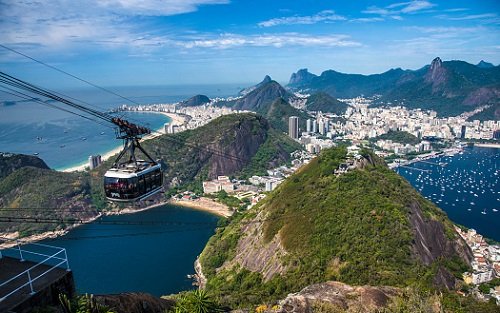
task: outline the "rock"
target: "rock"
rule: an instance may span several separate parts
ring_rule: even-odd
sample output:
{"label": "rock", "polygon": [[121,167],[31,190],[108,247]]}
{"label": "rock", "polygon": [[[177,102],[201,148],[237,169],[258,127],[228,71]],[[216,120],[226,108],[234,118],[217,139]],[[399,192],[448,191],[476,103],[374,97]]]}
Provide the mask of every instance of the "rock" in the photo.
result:
{"label": "rock", "polygon": [[164,312],[172,308],[175,303],[173,300],[169,300],[156,297],[146,293],[121,293],[123,294],[109,295],[98,295],[94,296],[98,303],[102,304],[107,306],[117,313],[149,313]]}
{"label": "rock", "polygon": [[279,302],[281,309],[277,312],[284,313],[307,313],[312,312],[320,306],[342,310],[353,310],[353,312],[371,312],[386,306],[391,298],[400,294],[400,289],[392,287],[352,286],[340,282],[331,281],[309,286],[303,289],[299,293],[290,294],[283,300]]}

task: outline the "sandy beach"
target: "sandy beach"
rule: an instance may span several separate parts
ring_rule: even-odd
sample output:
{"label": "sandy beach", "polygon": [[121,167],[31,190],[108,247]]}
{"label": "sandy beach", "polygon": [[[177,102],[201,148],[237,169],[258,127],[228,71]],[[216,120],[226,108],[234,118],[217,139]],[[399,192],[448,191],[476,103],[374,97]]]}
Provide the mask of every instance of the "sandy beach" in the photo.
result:
{"label": "sandy beach", "polygon": [[[172,121],[168,124],[177,125],[182,125],[186,122],[186,118],[180,115],[173,113],[162,112],[152,111],[147,111],[153,113],[162,114],[170,118]],[[105,153],[101,156],[102,161],[105,161],[112,157],[116,155],[121,151],[123,147],[119,146],[114,149],[109,151]],[[88,162],[81,163],[82,164],[67,168],[61,171],[66,172],[85,171],[88,166]],[[165,134],[165,130],[163,126],[150,134],[142,138],[142,140],[149,140]]]}

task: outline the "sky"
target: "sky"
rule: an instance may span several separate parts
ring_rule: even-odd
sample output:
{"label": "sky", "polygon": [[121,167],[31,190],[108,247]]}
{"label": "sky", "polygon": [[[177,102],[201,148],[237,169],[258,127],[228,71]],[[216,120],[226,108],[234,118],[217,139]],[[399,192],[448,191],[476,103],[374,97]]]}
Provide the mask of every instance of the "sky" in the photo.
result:
{"label": "sky", "polygon": [[[304,67],[316,75],[328,69],[349,73],[367,74],[383,72],[391,68],[417,69],[429,63],[437,56],[444,60],[458,59],[476,64],[482,59],[498,65],[500,61],[500,0],[410,1],[379,1],[261,0],[54,0],[46,1],[24,0],[0,0],[0,43],[56,67],[103,86],[251,83],[261,81],[266,74],[280,82],[287,82],[291,74]],[[0,47],[0,70],[46,87],[63,86],[77,86],[81,83]]]}

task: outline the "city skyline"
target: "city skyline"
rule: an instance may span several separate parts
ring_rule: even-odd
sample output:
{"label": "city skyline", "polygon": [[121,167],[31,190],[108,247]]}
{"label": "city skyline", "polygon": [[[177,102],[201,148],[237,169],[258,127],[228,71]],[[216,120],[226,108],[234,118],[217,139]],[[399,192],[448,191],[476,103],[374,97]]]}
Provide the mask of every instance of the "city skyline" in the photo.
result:
{"label": "city skyline", "polygon": [[[145,85],[249,83],[260,81],[267,73],[277,81],[286,82],[292,73],[301,68],[307,68],[316,75],[329,68],[343,72],[368,74],[383,72],[392,68],[416,69],[430,63],[433,58],[439,56],[444,60],[459,59],[476,64],[482,59],[495,64],[500,63],[499,6],[496,1],[411,1],[407,2],[387,1],[361,1],[340,4],[323,1],[309,1],[302,3],[214,0],[164,1],[156,0],[140,1],[121,0],[95,1],[17,2],[8,0],[0,2],[1,43],[57,67],[104,86]],[[75,81],[3,49],[0,52],[0,62],[4,71],[20,75],[25,79],[50,86],[81,86],[80,82]]]}

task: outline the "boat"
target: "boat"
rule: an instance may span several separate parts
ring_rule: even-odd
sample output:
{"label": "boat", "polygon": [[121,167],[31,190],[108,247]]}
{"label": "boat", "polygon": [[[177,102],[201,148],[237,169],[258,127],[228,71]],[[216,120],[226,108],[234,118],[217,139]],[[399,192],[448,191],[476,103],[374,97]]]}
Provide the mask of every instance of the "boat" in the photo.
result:
{"label": "boat", "polygon": [[486,209],[484,209],[481,213],[484,215],[488,214],[486,213]]}
{"label": "boat", "polygon": [[34,152],[36,153],[34,153],[32,154],[36,156],[40,154],[38,152]]}
{"label": "boat", "polygon": [[498,209],[492,209],[493,212],[498,212]]}

